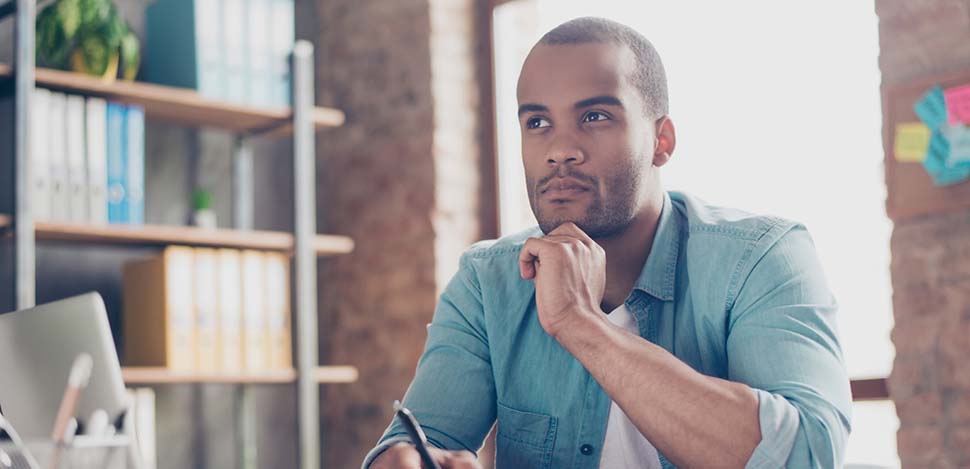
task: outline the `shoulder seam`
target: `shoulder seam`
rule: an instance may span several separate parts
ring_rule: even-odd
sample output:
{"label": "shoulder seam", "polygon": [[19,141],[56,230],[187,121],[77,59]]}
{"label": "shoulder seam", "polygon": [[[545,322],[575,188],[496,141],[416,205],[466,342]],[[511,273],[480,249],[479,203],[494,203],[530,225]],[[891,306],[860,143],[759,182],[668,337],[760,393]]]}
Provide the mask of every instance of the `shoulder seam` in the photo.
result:
{"label": "shoulder seam", "polygon": [[707,234],[729,236],[736,236],[748,240],[759,240],[774,229],[777,225],[785,223],[797,223],[780,217],[770,216],[759,216],[758,218],[764,221],[764,226],[758,229],[747,229],[734,226],[727,226],[712,224],[706,224],[689,226],[687,231],[691,234]]}
{"label": "shoulder seam", "polygon": [[[780,238],[792,227],[797,226],[798,223],[777,217],[767,217],[773,222],[757,236],[749,240],[745,248],[743,253],[732,272],[729,282],[723,310],[728,313],[733,307],[739,293],[739,286],[743,284],[742,274],[747,270],[750,276],[750,269],[746,269],[752,259],[752,254],[769,233],[778,231],[782,234],[761,249],[761,254],[755,262],[765,255]],[[785,225],[788,225],[788,229],[785,229]]]}

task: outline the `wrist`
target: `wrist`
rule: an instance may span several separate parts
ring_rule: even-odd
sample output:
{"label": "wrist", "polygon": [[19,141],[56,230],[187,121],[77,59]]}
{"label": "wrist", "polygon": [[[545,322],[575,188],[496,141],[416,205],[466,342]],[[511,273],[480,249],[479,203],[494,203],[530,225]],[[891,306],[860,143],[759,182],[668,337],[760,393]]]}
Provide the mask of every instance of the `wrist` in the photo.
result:
{"label": "wrist", "polygon": [[584,344],[591,341],[596,342],[598,337],[602,336],[605,332],[604,328],[608,323],[606,316],[599,308],[594,309],[587,309],[569,314],[566,320],[562,321],[555,334],[552,334],[553,338],[566,348],[570,350],[570,345],[575,344]]}

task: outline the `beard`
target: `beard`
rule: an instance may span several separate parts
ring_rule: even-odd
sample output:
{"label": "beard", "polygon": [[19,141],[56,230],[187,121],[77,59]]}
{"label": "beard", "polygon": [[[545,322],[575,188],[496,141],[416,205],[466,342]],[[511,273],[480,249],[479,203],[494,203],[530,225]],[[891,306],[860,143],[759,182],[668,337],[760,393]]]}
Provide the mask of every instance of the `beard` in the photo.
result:
{"label": "beard", "polygon": [[[641,175],[637,168],[622,167],[602,178],[597,178],[579,171],[573,167],[559,166],[557,170],[537,181],[533,178],[526,175],[530,205],[543,233],[548,234],[564,222],[573,222],[591,238],[608,238],[618,234],[627,228],[632,222],[637,212],[641,181]],[[583,182],[590,187],[589,195],[591,199],[583,214],[576,215],[564,215],[545,210],[539,200],[541,195],[540,189],[557,177],[570,177]]]}

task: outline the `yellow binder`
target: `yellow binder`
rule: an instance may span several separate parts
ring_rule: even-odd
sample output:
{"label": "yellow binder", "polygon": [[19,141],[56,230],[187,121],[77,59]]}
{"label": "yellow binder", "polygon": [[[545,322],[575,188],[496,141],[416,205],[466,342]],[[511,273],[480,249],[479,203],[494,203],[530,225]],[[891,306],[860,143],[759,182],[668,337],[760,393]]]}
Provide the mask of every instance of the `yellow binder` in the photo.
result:
{"label": "yellow binder", "polygon": [[160,366],[183,371],[195,370],[195,354],[193,290],[193,252],[191,248],[172,246],[166,248],[160,256],[128,263],[123,267],[123,305],[124,361],[127,365],[140,366]]}
{"label": "yellow binder", "polygon": [[288,369],[292,368],[290,295],[289,282],[290,264],[289,259],[284,253],[265,253],[266,298],[269,328],[268,328],[270,344],[269,349],[269,363],[271,368],[278,369]]}

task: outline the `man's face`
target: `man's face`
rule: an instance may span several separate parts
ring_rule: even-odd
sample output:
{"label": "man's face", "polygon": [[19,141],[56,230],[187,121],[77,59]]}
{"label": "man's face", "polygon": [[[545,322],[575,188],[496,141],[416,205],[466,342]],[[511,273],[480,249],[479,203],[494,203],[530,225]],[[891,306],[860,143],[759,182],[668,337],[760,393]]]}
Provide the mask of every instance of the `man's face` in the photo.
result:
{"label": "man's face", "polygon": [[572,221],[593,238],[607,237],[618,233],[630,224],[642,205],[650,178],[654,148],[654,124],[645,114],[641,95],[628,79],[636,64],[634,54],[625,46],[609,43],[570,45],[539,45],[532,50],[523,67],[518,84],[519,119],[522,136],[522,153],[530,204],[543,232],[548,233],[564,222]]}

